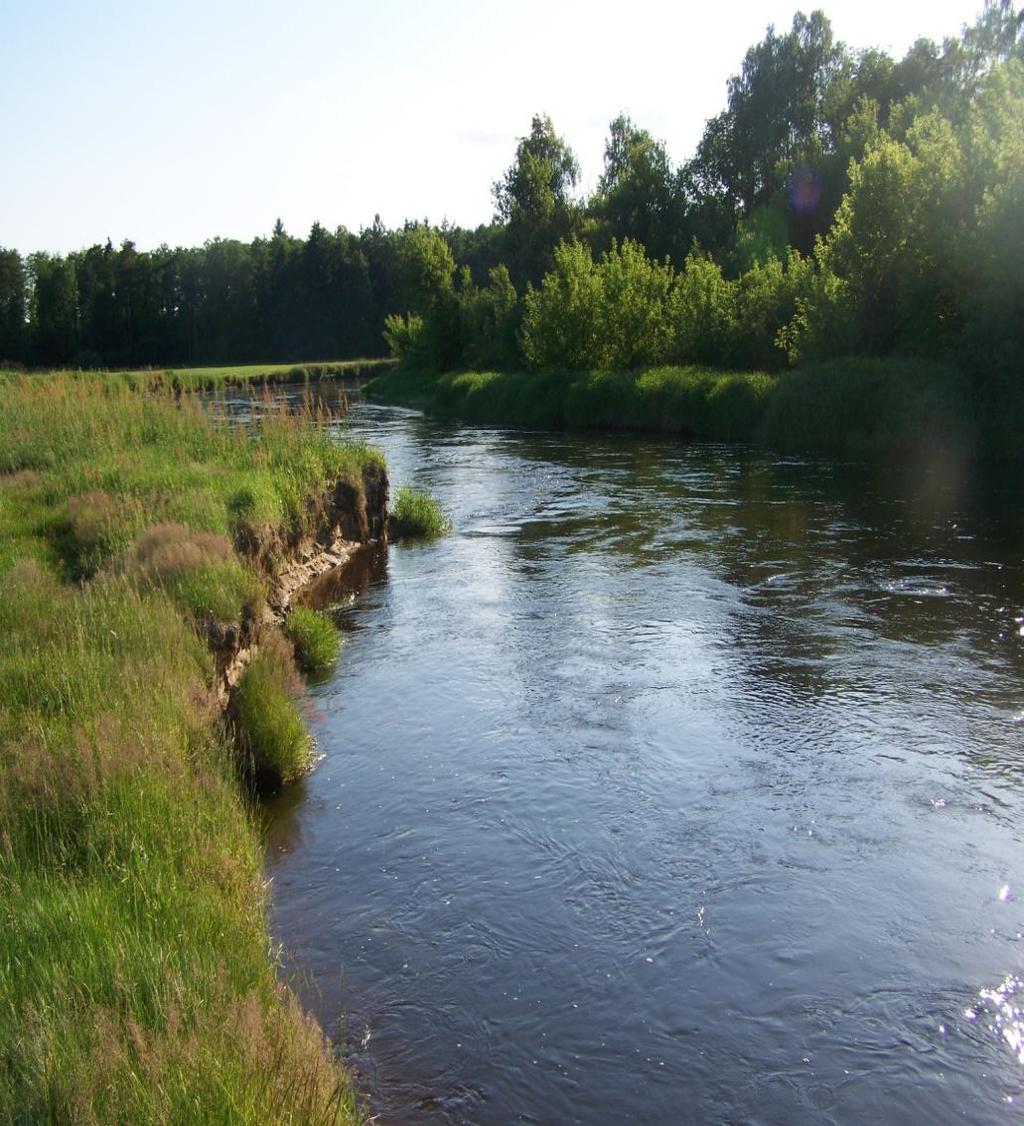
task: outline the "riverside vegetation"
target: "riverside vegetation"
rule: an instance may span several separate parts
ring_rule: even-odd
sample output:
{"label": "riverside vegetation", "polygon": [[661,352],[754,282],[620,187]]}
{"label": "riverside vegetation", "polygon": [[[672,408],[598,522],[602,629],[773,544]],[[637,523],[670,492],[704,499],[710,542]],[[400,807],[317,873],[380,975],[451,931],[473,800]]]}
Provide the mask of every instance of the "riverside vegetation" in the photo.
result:
{"label": "riverside vegetation", "polygon": [[769,36],[750,50],[729,86],[729,109],[709,123],[696,157],[674,172],[663,147],[624,116],[612,123],[599,190],[582,207],[571,194],[579,172],[574,155],[546,118],[537,117],[495,193],[507,260],[493,265],[482,283],[474,266],[459,265],[450,234],[421,225],[404,231],[397,251],[410,305],[385,319],[385,335],[404,369],[378,378],[367,390],[375,397],[487,422],[636,428],[854,452],[937,444],[997,457],[1019,456],[1024,410],[1024,271],[1024,41],[1021,17],[1007,3],[989,3],[975,25],[939,47],[920,41],[900,64],[873,50],[854,54],[834,41],[824,15],[796,16],[790,34]]}
{"label": "riverside vegetation", "polygon": [[[316,531],[340,493],[354,506],[380,485],[385,471],[378,452],[329,438],[314,416],[269,415],[251,433],[217,422],[187,398],[139,394],[119,378],[6,375],[0,384],[0,726],[0,1115],[6,1121],[144,1121],[351,1122],[359,1119],[358,1099],[319,1029],[277,979],[269,945],[258,839],[239,784],[259,771],[284,779],[307,768],[311,744],[296,705],[295,641],[303,658],[328,656],[320,624],[309,644],[293,610],[288,639],[260,619],[269,590],[292,545]],[[213,690],[226,651],[255,642],[260,646],[244,672],[225,721]]]}
{"label": "riverside vegetation", "polygon": [[[977,20],[941,43],[918,39],[902,58],[837,42],[824,12],[796,13],[789,29],[769,28],[728,82],[726,106],[707,126],[693,156],[677,165],[663,144],[624,114],[610,124],[601,176],[589,197],[577,195],[580,163],[547,116],[537,115],[494,188],[495,219],[473,230],[414,221],[389,231],[378,220],[357,234],[314,225],[304,241],[276,226],[271,236],[247,243],[217,239],[195,249],[96,246],[65,256],[0,251],[0,355],[23,363],[114,367],[378,354],[386,342],[405,370],[378,380],[371,394],[491,421],[629,426],[842,450],[877,450],[933,438],[987,455],[1018,456],[1024,403],[1024,22],[1011,0],[987,0]],[[437,381],[436,373],[477,373]]]}
{"label": "riverside vegetation", "polygon": [[447,534],[452,529],[452,521],[437,500],[425,490],[411,486],[403,486],[397,490],[393,507],[389,517],[389,532],[395,539],[430,539]]}

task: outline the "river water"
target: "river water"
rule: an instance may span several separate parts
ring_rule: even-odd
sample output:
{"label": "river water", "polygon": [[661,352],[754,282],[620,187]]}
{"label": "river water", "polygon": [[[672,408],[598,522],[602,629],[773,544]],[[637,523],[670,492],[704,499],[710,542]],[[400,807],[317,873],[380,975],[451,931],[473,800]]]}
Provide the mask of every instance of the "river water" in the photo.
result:
{"label": "river water", "polygon": [[1024,1101],[1024,527],[1019,481],[970,480],[957,465],[875,467],[740,448],[639,438],[527,433],[440,423],[400,409],[358,405],[344,430],[385,449],[393,482],[427,486],[454,516],[455,534],[430,544],[364,552],[317,595],[348,635],[339,670],[312,688],[312,726],[324,757],[315,773],[274,803],[266,838],[275,930],[305,998],[358,1071],[381,1123],[915,1123],[1017,1121]]}

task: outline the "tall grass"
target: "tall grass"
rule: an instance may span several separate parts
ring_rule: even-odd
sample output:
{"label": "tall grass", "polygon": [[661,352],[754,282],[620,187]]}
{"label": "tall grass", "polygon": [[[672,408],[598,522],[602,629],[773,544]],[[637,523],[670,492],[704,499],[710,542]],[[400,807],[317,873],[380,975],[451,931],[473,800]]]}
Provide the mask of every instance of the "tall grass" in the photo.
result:
{"label": "tall grass", "polygon": [[366,479],[383,470],[382,455],[359,444],[341,444],[328,436],[315,415],[282,411],[263,414],[254,435],[217,423],[189,397],[177,404],[165,397],[139,395],[115,377],[79,376],[19,376],[5,384],[0,428],[0,569],[23,549],[62,569],[70,578],[88,577],[114,558],[124,555],[146,529],[155,524],[175,523],[240,542],[248,534],[275,527],[293,542],[313,530],[327,492],[342,480],[361,490]]}
{"label": "tall grass", "polygon": [[284,624],[284,632],[293,645],[297,664],[305,673],[322,673],[331,667],[337,659],[341,650],[341,636],[328,616],[307,606],[298,605],[292,608],[288,614]]}
{"label": "tall grass", "polygon": [[[188,402],[133,393],[121,382],[90,377],[12,377],[0,383],[0,997],[0,1121],[354,1122],[359,1116],[356,1094],[319,1031],[277,981],[269,947],[258,841],[240,793],[235,758],[212,691],[214,660],[197,625],[257,617],[265,595],[266,571],[236,548],[257,530],[281,550],[313,520],[308,511],[341,482],[353,491],[380,472],[380,456],[359,447],[339,448],[309,419],[270,418],[251,436],[216,424]],[[265,643],[247,675],[279,704],[277,727],[262,714],[240,730],[246,752],[277,750],[269,765],[287,777],[304,767],[310,744],[288,691],[294,675],[288,646]],[[244,507],[236,502],[246,490],[257,500]]]}
{"label": "tall grass", "polygon": [[180,391],[210,391],[228,387],[252,385],[266,386],[282,384],[300,384],[344,377],[363,378],[388,370],[396,362],[391,359],[356,359],[341,361],[321,361],[290,364],[264,364],[141,370],[116,373],[134,387],[149,390],[165,388]]}
{"label": "tall grass", "polygon": [[547,428],[640,430],[703,437],[749,439],[763,414],[765,403],[777,379],[762,373],[725,373],[695,367],[677,368],[662,367],[631,374],[604,372],[580,373],[526,373],[466,372],[435,376],[399,369],[372,380],[364,390],[368,397],[404,403],[435,413],[477,422]]}
{"label": "tall grass", "polygon": [[395,538],[434,538],[448,533],[452,527],[451,519],[445,512],[438,501],[423,489],[410,486],[403,486],[397,490],[389,521],[390,533]]}
{"label": "tall grass", "polygon": [[545,428],[624,430],[663,433],[715,440],[759,442],[780,448],[830,451],[855,455],[880,456],[912,449],[955,447],[959,453],[994,446],[965,377],[951,366],[922,360],[857,358],[819,364],[778,375],[750,372],[724,372],[695,367],[660,367],[633,373],[520,373],[466,372],[435,375],[400,368],[372,380],[363,391],[370,398],[418,407],[430,413],[475,422]]}

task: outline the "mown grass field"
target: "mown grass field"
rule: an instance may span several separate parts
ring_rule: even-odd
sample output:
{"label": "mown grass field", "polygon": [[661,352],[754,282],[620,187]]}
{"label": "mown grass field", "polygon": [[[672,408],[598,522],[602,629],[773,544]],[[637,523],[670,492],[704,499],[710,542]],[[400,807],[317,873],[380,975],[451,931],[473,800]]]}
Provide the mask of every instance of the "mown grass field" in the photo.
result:
{"label": "mown grass field", "polygon": [[269,416],[250,434],[218,424],[186,397],[138,394],[122,378],[86,376],[5,376],[0,382],[0,918],[0,1120],[15,1122],[355,1122],[360,1118],[357,1095],[318,1028],[277,980],[267,926],[259,843],[242,785],[247,741],[283,737],[302,759],[305,735],[295,704],[291,648],[280,633],[265,636],[259,698],[273,700],[234,736],[213,695],[214,659],[207,641],[216,632],[255,630],[275,562],[307,530],[338,481],[357,492],[383,471],[379,453],[338,443],[320,430],[317,417]]}
{"label": "mown grass field", "polygon": [[362,390],[368,399],[416,407],[434,415],[479,423],[551,429],[601,429],[659,433],[719,441],[755,442],[786,450],[818,450],[856,456],[873,456],[914,450],[922,446],[972,451],[982,439],[983,424],[966,379],[951,366],[918,360],[849,359],[811,366],[786,373],[728,372],[698,367],[659,367],[638,372],[538,373],[460,372],[438,375],[400,367],[372,379]]}

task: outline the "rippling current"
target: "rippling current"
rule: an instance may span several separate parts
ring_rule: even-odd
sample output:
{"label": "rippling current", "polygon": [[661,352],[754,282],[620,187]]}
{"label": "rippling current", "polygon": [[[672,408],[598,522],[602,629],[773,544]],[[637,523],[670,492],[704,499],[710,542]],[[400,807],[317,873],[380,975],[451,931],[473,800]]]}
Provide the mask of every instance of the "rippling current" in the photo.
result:
{"label": "rippling current", "polygon": [[312,688],[312,725],[324,757],[314,775],[276,800],[266,836],[275,931],[304,997],[357,1070],[380,1123],[912,1123],[1017,1121],[1024,1096],[1024,529],[1019,480],[970,479],[955,465],[875,467],[652,439],[524,433],[437,423],[405,410],[358,405],[345,429],[385,449],[394,482],[427,486],[454,516],[455,534],[431,544],[364,552],[315,594],[348,636],[338,671]]}

